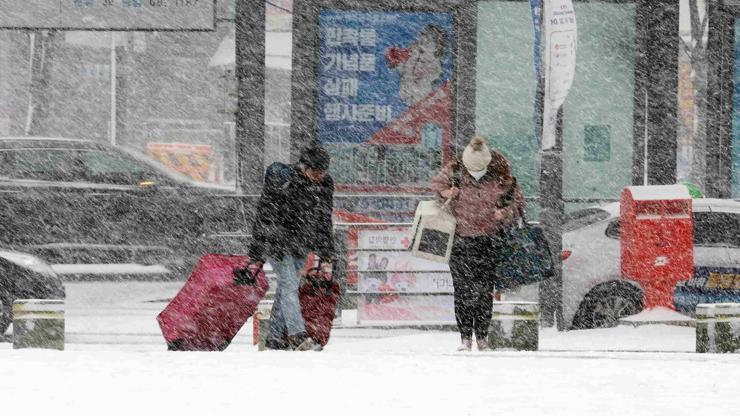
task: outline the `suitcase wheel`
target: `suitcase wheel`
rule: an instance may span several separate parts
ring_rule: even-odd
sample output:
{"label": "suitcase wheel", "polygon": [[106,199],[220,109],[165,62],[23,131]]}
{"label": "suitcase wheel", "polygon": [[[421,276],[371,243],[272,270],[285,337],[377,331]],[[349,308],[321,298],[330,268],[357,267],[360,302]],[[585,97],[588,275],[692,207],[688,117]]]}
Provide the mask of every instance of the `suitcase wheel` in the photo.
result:
{"label": "suitcase wheel", "polygon": [[221,345],[217,347],[218,351],[223,351],[230,345],[230,341],[224,341]]}
{"label": "suitcase wheel", "polygon": [[178,340],[174,340],[167,343],[168,351],[183,351],[183,340],[181,339],[176,339]]}
{"label": "suitcase wheel", "polygon": [[234,285],[240,286],[244,286],[248,285],[252,286],[256,284],[256,279],[249,274],[248,270],[244,269],[236,269],[234,272],[234,276],[233,281]]}

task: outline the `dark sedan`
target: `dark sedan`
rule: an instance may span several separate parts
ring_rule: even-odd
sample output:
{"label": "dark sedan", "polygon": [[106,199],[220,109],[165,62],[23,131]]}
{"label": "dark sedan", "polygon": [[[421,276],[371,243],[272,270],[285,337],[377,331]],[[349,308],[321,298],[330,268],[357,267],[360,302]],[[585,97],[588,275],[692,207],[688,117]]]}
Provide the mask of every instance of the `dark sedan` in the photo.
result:
{"label": "dark sedan", "polygon": [[175,277],[182,277],[195,257],[204,251],[235,251],[242,247],[246,217],[242,200],[232,188],[208,186],[194,182],[128,149],[85,140],[22,137],[18,138],[0,138],[0,221],[0,246],[38,255],[49,263],[80,264],[119,263],[148,265],[161,264],[177,272]]}

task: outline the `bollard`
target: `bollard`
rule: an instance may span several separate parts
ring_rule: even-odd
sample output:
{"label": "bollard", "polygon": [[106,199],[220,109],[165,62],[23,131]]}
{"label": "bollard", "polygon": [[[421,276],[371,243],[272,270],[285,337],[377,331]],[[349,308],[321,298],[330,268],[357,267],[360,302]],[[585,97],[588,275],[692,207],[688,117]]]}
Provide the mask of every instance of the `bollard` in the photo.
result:
{"label": "bollard", "polygon": [[700,304],[696,306],[696,353],[736,353],[740,352],[740,303],[720,303],[716,304]]}
{"label": "bollard", "polygon": [[26,300],[16,300],[13,305],[13,349],[36,348],[64,350],[64,332],[65,328],[64,317],[64,300],[42,300],[28,299]]}
{"label": "bollard", "polygon": [[489,328],[488,343],[490,348],[494,350],[507,349],[512,349],[520,351],[538,351],[539,327],[539,303],[532,302],[506,301],[508,302],[494,302],[492,319]]}
{"label": "bollard", "polygon": [[266,348],[266,342],[269,331],[269,322],[272,306],[272,302],[260,303],[258,310],[253,317],[253,343],[258,346],[258,351],[264,351]]}

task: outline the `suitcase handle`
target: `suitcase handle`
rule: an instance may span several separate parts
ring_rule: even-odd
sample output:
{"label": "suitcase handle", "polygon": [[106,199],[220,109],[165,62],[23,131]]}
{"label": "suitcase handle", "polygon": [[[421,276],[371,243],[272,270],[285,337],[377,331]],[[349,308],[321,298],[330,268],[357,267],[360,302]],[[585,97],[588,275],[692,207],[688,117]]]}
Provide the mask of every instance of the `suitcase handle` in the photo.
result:
{"label": "suitcase handle", "polygon": [[329,280],[325,279],[317,278],[306,276],[304,279],[309,286],[314,290],[314,293],[318,291],[323,295],[328,296],[332,295],[333,289],[333,278]]}
{"label": "suitcase handle", "polygon": [[252,286],[256,284],[256,280],[251,274],[247,268],[238,268],[233,271],[233,284],[237,286],[244,286],[248,285]]}

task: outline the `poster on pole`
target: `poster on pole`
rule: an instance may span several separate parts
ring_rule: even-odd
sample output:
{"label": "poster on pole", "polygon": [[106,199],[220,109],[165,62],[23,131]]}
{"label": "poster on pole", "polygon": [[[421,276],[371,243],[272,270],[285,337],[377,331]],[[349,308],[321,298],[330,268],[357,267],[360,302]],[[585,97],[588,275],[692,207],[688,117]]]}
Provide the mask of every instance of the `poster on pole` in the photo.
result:
{"label": "poster on pole", "polygon": [[574,8],[571,0],[544,0],[543,7],[544,39],[544,64],[545,86],[543,111],[542,150],[552,149],[556,144],[557,113],[567,97],[575,77],[577,38],[577,26]]}
{"label": "poster on pole", "polygon": [[318,141],[328,148],[333,155],[332,174],[339,189],[375,191],[426,190],[432,177],[450,156],[452,129],[452,73],[453,13],[415,12],[381,12],[322,10],[319,16],[320,35],[318,84]]}

